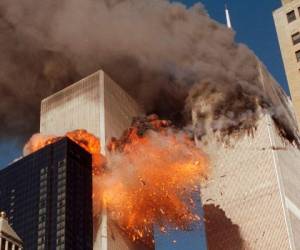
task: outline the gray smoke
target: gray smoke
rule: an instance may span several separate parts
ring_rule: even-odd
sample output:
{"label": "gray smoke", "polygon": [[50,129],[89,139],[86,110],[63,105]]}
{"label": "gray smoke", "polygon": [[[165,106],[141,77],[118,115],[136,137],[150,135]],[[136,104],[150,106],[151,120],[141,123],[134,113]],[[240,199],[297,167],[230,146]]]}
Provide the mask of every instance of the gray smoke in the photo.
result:
{"label": "gray smoke", "polygon": [[[184,115],[184,106],[187,111],[198,105],[200,99],[204,97],[210,99],[211,94],[222,96],[211,103],[214,115],[211,127],[231,131],[255,126],[261,107],[275,117],[276,105],[269,96],[262,92],[257,65],[256,57],[245,45],[234,43],[234,32],[210,18],[201,4],[197,4],[190,8],[178,3],[171,3],[166,0],[35,0],[22,0],[17,3],[10,0],[2,0],[0,4],[0,88],[1,99],[0,114],[1,122],[0,133],[18,135],[31,133],[38,128],[39,101],[55,91],[101,68],[142,104],[148,112],[154,112],[182,124]],[[205,116],[201,110],[197,110],[198,124]],[[201,136],[201,128],[197,133]]]}

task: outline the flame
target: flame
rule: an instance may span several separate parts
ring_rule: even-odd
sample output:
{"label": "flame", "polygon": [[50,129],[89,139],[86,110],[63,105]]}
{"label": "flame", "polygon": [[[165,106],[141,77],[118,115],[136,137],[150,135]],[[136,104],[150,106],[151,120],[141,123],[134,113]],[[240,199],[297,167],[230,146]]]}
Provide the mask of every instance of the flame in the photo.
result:
{"label": "flame", "polygon": [[166,231],[166,224],[175,226],[181,229],[185,229],[194,221],[198,221],[200,218],[190,210],[193,205],[192,191],[197,189],[199,184],[207,178],[208,172],[208,164],[206,156],[202,153],[182,134],[177,134],[171,131],[166,131],[162,132],[152,131],[141,137],[131,131],[138,131],[132,129],[129,134],[129,143],[122,147],[122,152],[116,152],[116,146],[110,147],[115,149],[108,156],[108,165],[110,172],[105,174],[104,178],[101,178],[101,196],[95,199],[104,199],[112,218],[118,222],[120,226],[130,233],[133,240],[152,236],[152,224],[159,224],[162,232]]}
{"label": "flame", "polygon": [[187,134],[174,128],[170,121],[160,120],[157,116],[153,115],[144,118],[136,119],[130,128],[126,130],[120,139],[113,138],[108,146],[110,152],[107,156],[107,166],[109,171],[104,174],[99,181],[100,196],[94,198],[104,200],[111,216],[131,237],[133,241],[145,238],[151,238],[153,224],[158,224],[162,232],[166,232],[166,225],[172,225],[178,229],[186,229],[192,222],[200,220],[199,216],[191,211],[194,204],[192,194],[194,190],[198,190],[200,183],[207,179],[209,170],[207,157],[197,148]]}
{"label": "flame", "polygon": [[[193,213],[191,208],[194,204],[192,192],[198,189],[200,182],[206,181],[209,171],[207,157],[198,149],[185,133],[172,127],[171,122],[164,120],[160,120],[156,115],[146,117],[134,120],[131,127],[124,132],[120,139],[112,138],[107,147],[107,158],[100,154],[100,142],[98,138],[84,130],[77,130],[67,133],[66,136],[81,146],[91,154],[93,159],[93,196],[94,216],[98,216],[104,203],[110,216],[134,241],[147,239],[144,242],[152,244],[153,227],[154,223],[159,226],[162,232],[166,232],[166,225],[172,225],[178,229],[186,229],[192,222],[200,220],[199,216]],[[24,148],[24,152],[29,153],[33,152],[60,139],[61,137],[34,135]]]}
{"label": "flame", "polygon": [[[103,167],[105,164],[105,158],[100,154],[101,148],[99,139],[97,137],[83,129],[79,129],[66,133],[65,137],[67,137],[73,141],[78,144],[92,155],[93,174],[99,174],[103,171]],[[24,155],[27,155],[36,151],[48,145],[56,142],[64,137],[53,136],[49,136],[40,134],[35,134],[29,140],[24,147],[23,152]]]}

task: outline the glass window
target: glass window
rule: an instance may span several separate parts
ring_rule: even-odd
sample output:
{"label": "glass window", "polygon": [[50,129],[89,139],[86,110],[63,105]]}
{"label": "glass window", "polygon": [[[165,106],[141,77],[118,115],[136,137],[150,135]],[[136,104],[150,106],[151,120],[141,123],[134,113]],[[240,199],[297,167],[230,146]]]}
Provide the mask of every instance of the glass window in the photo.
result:
{"label": "glass window", "polygon": [[296,56],[297,62],[300,62],[300,50],[299,50],[295,52]]}
{"label": "glass window", "polygon": [[292,40],[294,45],[300,43],[300,32],[297,32],[292,35]]}
{"label": "glass window", "polygon": [[288,23],[292,22],[292,21],[296,20],[296,18],[295,11],[293,10],[287,13],[287,17]]}

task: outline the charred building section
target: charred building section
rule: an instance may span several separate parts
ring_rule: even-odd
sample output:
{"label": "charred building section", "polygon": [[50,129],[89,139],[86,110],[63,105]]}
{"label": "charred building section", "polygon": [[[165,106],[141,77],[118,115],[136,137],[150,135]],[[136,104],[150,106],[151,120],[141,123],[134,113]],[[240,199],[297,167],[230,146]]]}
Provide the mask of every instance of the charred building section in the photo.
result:
{"label": "charred building section", "polygon": [[[299,231],[300,227],[299,212],[300,204],[299,200],[300,176],[299,166],[300,162],[300,155],[298,139],[297,125],[292,106],[288,98],[265,68],[258,62],[258,69],[260,73],[260,80],[262,91],[266,93],[279,110],[276,114],[281,114],[279,121],[274,119],[274,115],[261,112],[256,127],[251,129],[249,134],[241,133],[237,131],[231,135],[219,133],[210,128],[205,136],[196,139],[199,146],[209,154],[212,164],[212,174],[206,186],[202,188],[202,199],[205,206],[205,210],[209,220],[206,225],[209,249],[217,249],[217,242],[223,242],[223,248],[238,249],[299,249],[300,236]],[[202,101],[202,105],[198,110],[211,110],[210,103]],[[194,123],[196,127],[199,120],[194,111]],[[214,216],[222,218],[226,215],[227,219],[221,219],[214,223]],[[281,131],[289,131],[285,137]],[[225,231],[224,227],[229,227]]]}
{"label": "charred building section", "polygon": [[60,249],[85,250],[92,250],[92,173],[91,156],[85,150],[69,139],[64,138],[53,144],[49,145],[34,153],[20,160],[13,163],[6,168],[0,171],[0,209],[7,211],[10,221],[17,233],[22,239],[24,243],[24,249],[31,250],[56,250]]}

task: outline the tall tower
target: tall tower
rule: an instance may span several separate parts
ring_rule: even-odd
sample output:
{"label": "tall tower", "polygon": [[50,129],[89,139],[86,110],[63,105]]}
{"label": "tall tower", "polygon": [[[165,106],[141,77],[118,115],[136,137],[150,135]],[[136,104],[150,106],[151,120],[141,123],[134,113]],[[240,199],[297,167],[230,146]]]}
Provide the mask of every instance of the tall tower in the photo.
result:
{"label": "tall tower", "polygon": [[[93,74],[48,97],[42,101],[41,107],[40,128],[40,132],[44,134],[64,135],[66,132],[78,129],[85,129],[99,138],[101,143],[101,148],[102,154],[105,154],[107,142],[112,137],[120,137],[124,130],[130,126],[133,117],[140,115],[144,113],[137,103],[118,85],[106,74],[101,69]],[[120,249],[125,250],[140,249],[144,248],[132,244],[113,222],[106,217],[105,209],[103,209],[99,223],[96,227],[94,246],[94,250],[111,250]]]}
{"label": "tall tower", "polygon": [[[249,249],[254,250],[268,249],[277,250],[289,250],[300,249],[300,216],[299,212],[300,202],[299,197],[300,181],[300,151],[292,146],[284,143],[270,115],[262,115],[255,130],[252,135],[247,135],[237,140],[232,138],[231,145],[223,144],[216,138],[214,133],[209,134],[206,139],[196,140],[200,147],[209,155],[212,166],[212,173],[207,184],[201,190],[206,220],[206,230],[208,249],[213,250]],[[260,74],[261,90],[269,93],[274,102],[279,102],[286,120],[291,131],[295,131],[296,123],[290,109],[289,100],[272,77],[258,60],[257,69]],[[210,112],[210,101],[202,100],[201,106],[203,110]],[[198,115],[195,110],[192,117],[196,123]]]}
{"label": "tall tower", "polygon": [[42,100],[41,107],[40,128],[40,132],[44,134],[63,135],[67,132],[77,129],[85,129],[99,138],[101,143],[102,151],[105,155],[105,148],[107,141],[112,137],[118,137],[122,134],[124,130],[130,126],[133,117],[142,114],[142,110],[134,100],[118,85],[106,74],[101,69],[93,74]]}
{"label": "tall tower", "polygon": [[0,215],[0,248],[1,250],[4,249],[22,250],[23,249],[22,245],[23,245],[22,241],[10,225],[9,226],[8,219],[5,212],[1,212]]}
{"label": "tall tower", "polygon": [[298,124],[300,124],[300,0],[282,0],[282,7],[281,7],[273,12],[273,15],[277,33],[281,52],[288,82],[293,104],[295,109],[295,113],[297,118]]}

